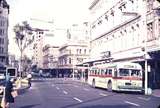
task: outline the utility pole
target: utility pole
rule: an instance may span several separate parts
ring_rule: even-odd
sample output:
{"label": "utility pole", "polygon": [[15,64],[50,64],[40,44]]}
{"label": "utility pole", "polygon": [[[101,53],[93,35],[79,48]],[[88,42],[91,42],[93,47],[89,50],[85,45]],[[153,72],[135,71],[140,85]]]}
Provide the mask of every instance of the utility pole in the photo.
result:
{"label": "utility pole", "polygon": [[146,95],[150,94],[148,92],[148,63],[147,58],[148,60],[147,46],[147,35],[148,37],[147,30],[147,1],[142,1],[142,5],[143,13],[142,11],[143,17],[143,26],[145,27],[142,27],[144,34],[144,39],[145,37],[144,42],[144,62],[145,66],[144,64],[145,68],[145,72],[144,75],[145,73],[145,77],[144,80],[145,78],[144,85],[144,89],[145,95]]}

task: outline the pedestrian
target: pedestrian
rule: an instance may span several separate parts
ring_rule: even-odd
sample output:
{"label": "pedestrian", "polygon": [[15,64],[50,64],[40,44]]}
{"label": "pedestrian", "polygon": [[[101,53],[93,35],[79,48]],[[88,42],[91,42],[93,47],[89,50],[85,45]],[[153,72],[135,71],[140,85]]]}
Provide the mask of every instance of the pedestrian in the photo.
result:
{"label": "pedestrian", "polygon": [[28,81],[28,84],[30,88],[31,86],[31,79],[32,77],[31,73],[28,73],[27,77]]}
{"label": "pedestrian", "polygon": [[13,84],[11,83],[13,83],[9,75],[6,75],[6,81],[5,85],[5,89],[4,93],[5,91],[5,96],[6,108],[9,108],[9,104],[12,103],[14,103],[14,97],[12,95],[13,88]]}

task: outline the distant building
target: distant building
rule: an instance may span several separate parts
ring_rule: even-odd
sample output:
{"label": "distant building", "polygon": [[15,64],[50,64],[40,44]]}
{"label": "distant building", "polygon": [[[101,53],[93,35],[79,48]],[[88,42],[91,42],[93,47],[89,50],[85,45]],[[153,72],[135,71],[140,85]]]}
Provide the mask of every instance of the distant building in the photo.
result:
{"label": "distant building", "polygon": [[8,22],[9,24],[8,18],[9,20],[8,16],[9,18],[9,6],[6,1],[7,0],[0,0],[0,64],[7,65],[8,63],[8,43],[9,45],[8,40],[8,24],[9,26]]}
{"label": "distant building", "polygon": [[88,60],[89,55],[89,51],[90,51],[88,42],[82,41],[70,41],[69,43],[65,44],[61,47],[60,46],[59,52],[60,50],[58,61],[60,62],[58,63],[59,73],[63,74],[62,75],[66,74],[69,75],[73,74],[73,70],[74,71],[76,75],[78,71],[78,69],[76,65],[79,64],[83,63],[87,58]]}
{"label": "distant building", "polygon": [[43,69],[57,69],[58,67],[58,61],[59,51],[59,47],[57,46],[52,46],[47,44],[47,46],[46,44],[43,48]]}
{"label": "distant building", "polygon": [[38,31],[36,31],[35,38],[34,39],[33,52],[33,56],[34,60],[33,63],[35,66],[36,64],[38,68],[43,68],[43,53],[42,48],[43,50],[43,44],[44,32],[40,30]]}

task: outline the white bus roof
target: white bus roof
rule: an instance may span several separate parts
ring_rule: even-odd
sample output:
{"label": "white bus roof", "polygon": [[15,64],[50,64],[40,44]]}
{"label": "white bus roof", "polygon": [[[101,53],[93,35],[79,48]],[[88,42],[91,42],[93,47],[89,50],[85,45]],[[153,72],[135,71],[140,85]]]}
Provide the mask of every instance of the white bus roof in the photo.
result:
{"label": "white bus roof", "polygon": [[94,68],[99,67],[103,68],[108,67],[112,67],[123,68],[136,69],[142,69],[141,65],[137,63],[125,62],[121,62],[123,63],[110,63],[100,64],[92,66]]}

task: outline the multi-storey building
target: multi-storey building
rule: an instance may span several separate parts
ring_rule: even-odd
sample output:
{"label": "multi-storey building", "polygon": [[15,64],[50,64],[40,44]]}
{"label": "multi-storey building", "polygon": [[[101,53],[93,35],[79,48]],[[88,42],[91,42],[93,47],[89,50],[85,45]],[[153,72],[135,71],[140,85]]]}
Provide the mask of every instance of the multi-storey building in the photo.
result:
{"label": "multi-storey building", "polygon": [[9,64],[8,63],[8,21],[9,23],[8,19],[9,11],[9,6],[6,1],[7,0],[1,0],[0,3],[0,64],[5,65]]}
{"label": "multi-storey building", "polygon": [[33,50],[34,52],[33,51],[34,56],[33,54],[34,58],[34,62],[32,62],[36,65],[37,65],[38,68],[43,68],[43,52],[42,51],[43,47],[43,43],[44,33],[41,29],[40,31],[36,31],[36,33],[35,37]]}
{"label": "multi-storey building", "polygon": [[[91,51],[90,60],[89,60],[91,64],[96,62],[103,61],[121,62],[126,61],[137,62],[141,64],[144,70],[144,61],[147,59],[149,69],[150,73],[149,74],[149,87],[153,88],[156,87],[160,87],[160,73],[160,58],[159,60],[160,54],[160,34],[159,36],[160,30],[160,24],[159,26],[160,19],[157,13],[159,12],[158,5],[159,3],[155,0],[114,0],[110,1],[106,0],[94,0],[89,8],[90,12],[91,34],[92,39],[91,42]],[[147,58],[146,58],[145,54],[146,52],[147,54]]]}
{"label": "multi-storey building", "polygon": [[74,70],[75,74],[77,74],[79,69],[77,69],[79,68],[75,65],[83,63],[89,56],[89,51],[90,51],[89,49],[88,42],[82,41],[76,42],[78,41],[71,41],[61,47],[59,50],[60,51],[59,58],[59,67],[58,65],[59,69],[59,71],[63,76],[64,74],[71,75],[73,72]]}
{"label": "multi-storey building", "polygon": [[48,44],[44,46],[43,49],[43,69],[57,69],[58,65],[58,61],[59,51],[59,47],[57,46],[52,46]]}

